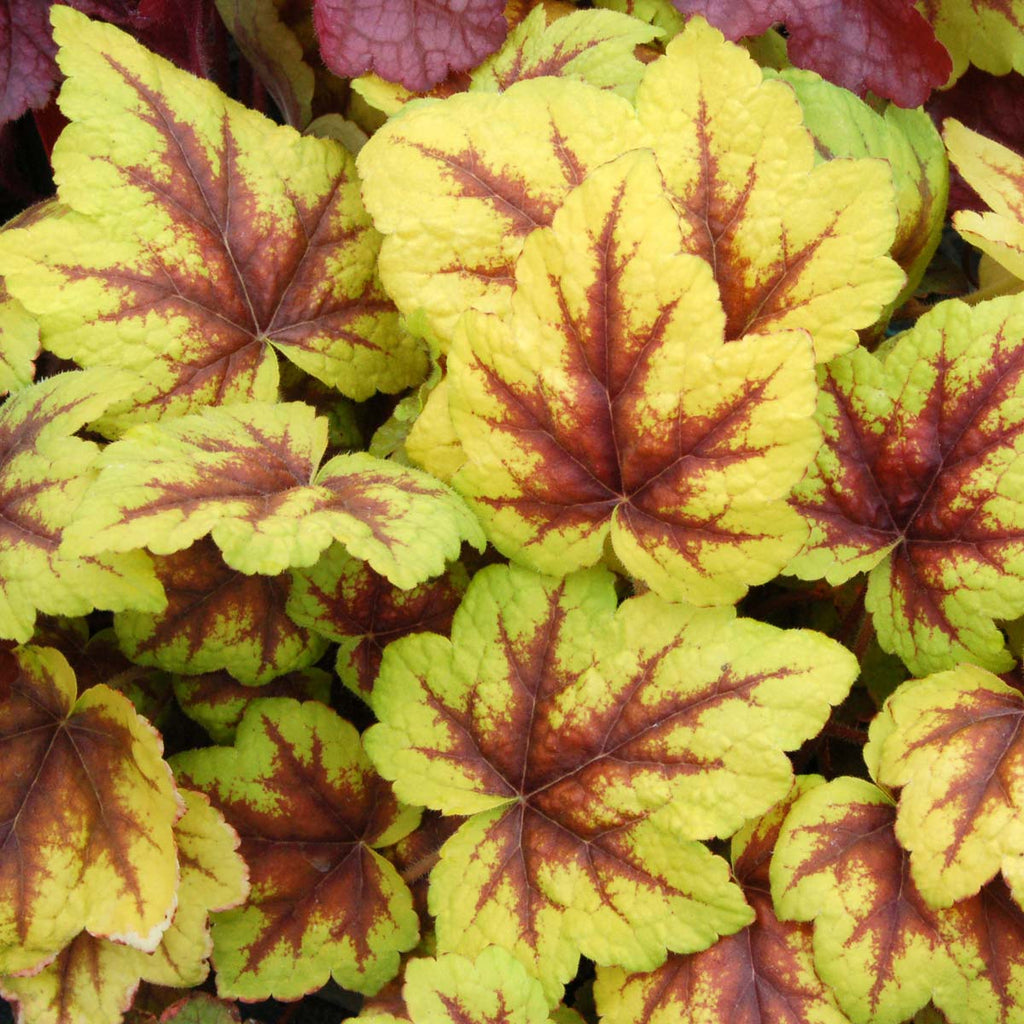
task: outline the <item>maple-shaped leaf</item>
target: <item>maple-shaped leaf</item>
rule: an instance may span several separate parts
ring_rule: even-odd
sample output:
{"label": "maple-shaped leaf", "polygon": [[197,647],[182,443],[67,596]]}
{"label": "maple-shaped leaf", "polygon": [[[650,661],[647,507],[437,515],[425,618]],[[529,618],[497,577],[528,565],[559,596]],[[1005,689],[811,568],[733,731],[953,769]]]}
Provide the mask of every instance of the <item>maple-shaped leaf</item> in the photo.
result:
{"label": "maple-shaped leaf", "polygon": [[549,228],[530,234],[518,263],[510,319],[468,314],[461,323],[448,363],[450,415],[468,459],[452,483],[471,502],[498,550],[540,571],[561,575],[600,560],[607,541],[626,569],[664,597],[705,604],[735,602],[750,585],[772,579],[800,546],[803,529],[784,499],[803,474],[821,439],[811,412],[816,393],[812,347],[804,332],[768,334],[725,344],[723,315],[710,265],[680,251],[679,222],[660,187],[661,175],[650,152],[642,149],[603,166],[567,197]]}
{"label": "maple-shaped leaf", "polygon": [[82,932],[58,954],[55,960],[33,976],[0,978],[0,992],[20,1004],[20,1019],[42,1024],[119,1024],[141,980],[169,987],[189,987],[200,984],[208,974],[207,960],[212,949],[207,914],[241,904],[248,891],[247,868],[237,852],[238,838],[203,795],[183,790],[186,811],[174,828],[181,870],[177,907],[172,921],[155,951],[148,953]]}
{"label": "maple-shaped leaf", "polygon": [[849,92],[807,71],[787,69],[779,76],[797,93],[806,125],[814,136],[816,153],[823,159],[873,157],[885,160],[891,168],[898,215],[898,225],[890,254],[907,276],[906,284],[890,305],[893,310],[914,293],[940,241],[945,221],[950,182],[944,144],[931,118],[921,109],[909,110],[889,104],[881,114]]}
{"label": "maple-shaped leaf", "polygon": [[185,550],[154,559],[154,569],[168,596],[167,608],[160,613],[122,612],[115,616],[114,626],[123,651],[135,663],[157,667],[171,673],[202,674],[224,669],[242,683],[259,686],[278,676],[315,664],[325,652],[329,641],[295,623],[284,610],[293,584],[288,576],[246,575],[226,565],[212,540],[204,537]]}
{"label": "maple-shaped leaf", "polygon": [[683,249],[704,258],[714,269],[726,315],[726,338],[798,328],[811,332],[818,360],[825,361],[857,344],[857,330],[870,326],[903,286],[904,275],[888,256],[898,222],[888,164],[876,159],[836,159],[815,165],[815,145],[794,92],[781,82],[768,80],[744,49],[728,43],[700,18],[693,18],[667,48],[665,57],[648,66],[636,97],[637,114],[647,130],[683,229]]}
{"label": "maple-shaped leaf", "polygon": [[911,854],[910,867],[916,886],[931,906],[945,907],[974,894],[1001,870],[1003,862],[1024,856],[1024,747],[1018,738],[1024,713],[1024,696],[985,670],[965,663],[952,670],[905,683],[889,698],[872,730],[872,747],[864,756],[877,761],[875,777],[879,783],[900,789],[895,835]]}
{"label": "maple-shaped leaf", "polygon": [[172,761],[181,784],[204,791],[242,838],[241,853],[250,870],[251,894],[246,905],[214,916],[214,957],[219,995],[256,1001],[267,998],[296,999],[323,986],[331,976],[344,987],[371,994],[398,972],[400,954],[418,941],[418,922],[406,884],[374,848],[392,843],[415,827],[419,812],[401,805],[367,760],[355,729],[322,703],[270,698],[251,702],[239,727],[234,748],[208,748],[177,755]]}
{"label": "maple-shaped leaf", "polygon": [[42,107],[47,103],[57,76],[57,69],[54,60],[55,47],[51,36],[48,15],[48,3],[43,0],[0,0],[0,123],[16,120],[29,109]]}
{"label": "maple-shaped leaf", "polygon": [[379,262],[382,281],[400,309],[410,315],[422,310],[427,325],[446,349],[458,317],[469,307],[500,313],[507,310],[514,281],[514,264],[531,229],[549,223],[566,194],[596,167],[644,142],[631,105],[624,98],[573,80],[539,79],[520,83],[501,93],[463,93],[437,103],[422,105],[385,124],[361,150],[358,159],[364,199],[378,229],[385,234]]}
{"label": "maple-shaped leaf", "polygon": [[59,374],[14,392],[0,410],[0,636],[24,642],[31,638],[37,610],[52,615],[83,615],[98,607],[112,609],[136,608],[157,611],[165,605],[165,598],[147,556],[141,552],[119,555],[70,556],[61,550],[64,533],[94,475],[98,445],[73,436],[81,428],[139,385],[131,374],[96,370],[87,372]]}
{"label": "maple-shaped leaf", "polygon": [[156,554],[173,554],[210,532],[227,565],[242,573],[275,576],[290,566],[311,566],[334,539],[400,587],[410,587],[444,570],[446,561],[457,558],[463,538],[481,548],[483,540],[479,525],[459,497],[428,475],[360,452],[336,456],[316,469],[327,445],[327,421],[303,403],[252,404],[206,409],[200,414],[133,427],[122,439],[107,446],[96,462],[100,472],[65,536],[65,550],[82,554],[147,547]]}
{"label": "maple-shaped leaf", "polygon": [[945,120],[943,134],[950,157],[966,181],[991,209],[981,213],[971,210],[960,210],[953,215],[953,224],[963,237],[1019,279],[1024,279],[1024,157],[1010,149],[967,128],[956,119]]}
{"label": "maple-shaped leaf", "polygon": [[916,6],[932,26],[936,37],[947,49],[952,59],[952,78],[958,78],[970,63],[992,74],[1002,75],[1012,70],[1024,72],[1024,4],[1019,0],[917,0]]}
{"label": "maple-shaped leaf", "polygon": [[178,676],[173,679],[173,692],[182,711],[205,729],[217,744],[227,746],[234,744],[237,727],[252,700],[270,697],[287,697],[301,701],[318,701],[324,704],[330,704],[331,677],[328,672],[314,667],[288,673],[256,688],[239,683],[225,671],[186,677]]}
{"label": "maple-shaped leaf", "polygon": [[488,946],[473,960],[457,954],[446,953],[434,958],[418,958],[410,960],[405,967],[402,997],[405,1012],[400,1016],[365,1010],[356,1018],[369,1024],[388,1024],[400,1021],[430,1021],[441,1024],[547,1024],[550,1018],[542,986],[511,954],[497,946]]}
{"label": "maple-shaped leaf", "polygon": [[781,21],[786,26],[789,58],[795,66],[811,69],[862,97],[869,91],[910,109],[923,104],[933,90],[945,84],[953,68],[949,54],[912,0],[855,0],[851,3],[814,0],[744,0],[738,3],[727,0],[671,0],[682,14],[701,14],[733,40],[762,33]]}
{"label": "maple-shaped leaf", "polygon": [[892,343],[882,360],[861,349],[839,358],[821,370],[819,417],[826,438],[807,477],[794,489],[792,502],[812,524],[808,545],[787,570],[807,580],[824,576],[834,584],[871,569],[866,600],[881,645],[918,674],[950,668],[963,659],[1002,672],[1013,663],[993,619],[1013,619],[1024,613],[1024,597],[1019,584],[1024,554],[1024,494],[1019,488],[1021,419],[1018,409],[1024,389],[1024,304],[1011,298],[993,300],[972,309],[957,301],[941,303]]}
{"label": "maple-shaped leaf", "polygon": [[256,71],[286,123],[301,131],[312,121],[312,104],[315,86],[315,72],[306,60],[302,45],[296,33],[285,19],[296,10],[288,0],[215,0],[217,9],[233,39],[251,67]]}
{"label": "maple-shaped leaf", "polygon": [[729,835],[786,794],[792,773],[782,749],[792,749],[821,726],[831,702],[842,700],[857,670],[850,655],[824,636],[735,619],[732,609],[702,610],[666,603],[652,593],[626,601],[617,610],[613,575],[590,569],[559,581],[513,566],[491,566],[476,573],[452,624],[452,640],[421,632],[388,646],[371,702],[381,723],[369,729],[365,742],[372,759],[402,799],[412,798],[447,814],[473,815],[445,845],[431,876],[429,905],[437,921],[438,950],[474,955],[490,943],[514,953],[542,983],[552,1006],[582,953],[600,963],[647,971],[661,964],[668,950],[695,951],[749,923],[752,915],[722,861],[698,840]]}
{"label": "maple-shaped leaf", "polygon": [[444,79],[450,72],[468,70],[497,49],[509,30],[503,15],[505,0],[314,0],[314,20],[324,61],[333,72],[342,77],[353,77],[371,69],[383,78],[400,82],[412,91],[425,91]]}
{"label": "maple-shaped leaf", "polygon": [[815,969],[855,1024],[900,1024],[932,1000],[951,1024],[1015,1024],[1024,1008],[1024,916],[1001,882],[990,883],[979,894],[942,911],[929,907],[912,879],[908,855],[894,835],[896,808],[883,792],[865,780],[844,777],[803,794],[785,820],[770,864],[771,886],[777,912],[783,918],[814,922]]}
{"label": "maple-shaped leaf", "polygon": [[278,126],[148,52],[113,26],[92,22],[68,7],[53,7],[60,63],[67,76],[60,103],[71,121],[53,152],[60,204],[28,227],[0,232],[0,267],[10,291],[39,320],[44,347],[81,365],[117,365],[138,371],[146,380],[102,425],[109,434],[135,419],[190,412],[203,405],[277,396],[277,351],[308,372],[358,400],[378,390],[396,391],[419,381],[426,369],[425,353],[399,326],[397,314],[375,280],[375,263],[379,241],[360,200],[352,157],[334,141],[302,136],[288,126]]}
{"label": "maple-shaped leaf", "polygon": [[5,781],[0,790],[0,974],[30,970],[49,960],[81,930],[152,952],[166,931],[177,902],[178,864],[172,827],[182,810],[158,735],[123,696],[102,685],[91,687],[76,700],[76,678],[60,652],[48,648],[23,648],[14,653],[19,670],[0,709],[0,771]]}
{"label": "maple-shaped leaf", "polygon": [[804,775],[796,780],[789,794],[760,819],[747,825],[731,842],[735,875],[758,918],[747,928],[723,938],[707,950],[688,955],[672,954],[663,966],[650,973],[628,975],[620,968],[598,967],[594,995],[602,1024],[632,1024],[641,1020],[650,1024],[699,1024],[710,1020],[741,1024],[848,1024],[848,1018],[840,1011],[830,990],[819,979],[813,966],[812,931],[808,924],[780,921],[775,915],[769,889],[769,863],[778,832],[789,809],[801,793],[824,780]]}
{"label": "maple-shaped leaf", "polygon": [[40,350],[38,323],[18,301],[9,295],[4,281],[0,278],[0,397],[31,382],[34,376],[34,364]]}
{"label": "maple-shaped leaf", "polygon": [[339,642],[336,670],[343,683],[354,692],[365,698],[370,696],[385,646],[404,634],[425,630],[447,634],[454,613],[468,585],[469,577],[464,567],[457,562],[441,576],[409,590],[397,589],[366,563],[347,554],[340,545],[333,545],[312,568],[292,572],[293,581],[287,604],[287,613],[294,622]]}

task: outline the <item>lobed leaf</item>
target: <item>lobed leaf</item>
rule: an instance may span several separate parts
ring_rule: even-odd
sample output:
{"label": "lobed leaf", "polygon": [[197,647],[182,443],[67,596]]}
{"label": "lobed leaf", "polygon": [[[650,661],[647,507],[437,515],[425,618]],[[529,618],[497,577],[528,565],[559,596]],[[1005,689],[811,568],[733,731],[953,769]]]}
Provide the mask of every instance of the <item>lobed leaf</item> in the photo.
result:
{"label": "lobed leaf", "polygon": [[327,441],[327,422],[303,403],[252,404],[206,409],[201,414],[135,427],[121,440],[108,445],[97,461],[101,471],[65,536],[65,549],[81,554],[148,546],[155,554],[172,555],[210,532],[227,565],[242,573],[275,576],[291,566],[311,566],[334,539],[399,586],[409,587],[443,571],[446,561],[456,558],[463,538],[482,548],[481,530],[461,500],[444,486],[421,472],[358,453],[336,456],[316,470]]}
{"label": "lobed leaf", "polygon": [[130,374],[98,371],[60,374],[16,391],[0,409],[0,634],[24,643],[32,637],[37,611],[54,615],[83,615],[97,607],[119,610],[129,608],[157,611],[165,605],[165,598],[147,556],[140,552],[114,555],[97,553],[83,557],[70,556],[61,548],[65,533],[94,474],[97,446],[73,434],[138,385]]}
{"label": "lobed leaf", "polygon": [[1024,856],[1024,793],[1021,766],[1024,750],[1019,738],[1024,702],[1020,692],[981,668],[965,663],[952,670],[905,683],[888,699],[881,714],[883,724],[872,729],[877,782],[901,789],[895,829],[901,845],[911,853],[910,867],[916,886],[931,907],[946,907],[973,895],[998,873],[1003,863]]}
{"label": "lobed leaf", "polygon": [[400,953],[414,946],[419,928],[409,892],[392,866],[373,850],[406,835],[415,825],[419,813],[400,805],[366,760],[356,730],[323,704],[271,698],[251,702],[239,727],[234,748],[206,748],[175,756],[174,767],[181,784],[204,791],[242,838],[241,853],[250,870],[251,894],[246,905],[217,915],[212,929],[219,995],[255,1001],[271,997],[294,1000],[323,986],[331,976],[346,988],[371,994],[398,972]]}
{"label": "lobed leaf", "polygon": [[988,255],[1017,278],[1024,279],[1024,158],[1012,150],[969,129],[952,117],[944,122],[943,135],[952,161],[968,183],[992,209],[981,213],[970,210],[958,210],[953,217],[954,226],[966,240]]}
{"label": "lobed leaf", "polygon": [[0,707],[0,764],[5,782],[0,795],[0,975],[33,970],[49,961],[84,928],[94,937],[107,938],[148,952],[156,948],[168,927],[177,904],[178,864],[172,828],[182,809],[156,730],[137,714],[126,698],[99,684],[76,698],[76,678],[62,655],[50,648],[23,648],[13,654],[17,662],[7,697]]}
{"label": "lobed leaf", "polygon": [[[924,103],[932,90],[945,84],[952,69],[950,57],[929,24],[915,6],[914,0],[859,0],[854,4],[825,0],[744,0],[739,4],[721,0],[671,0],[684,15],[701,14],[733,40],[762,33],[781,21],[786,25],[789,57],[796,66],[811,69],[862,97],[869,91],[896,102],[901,107],[914,108]],[[925,0],[924,9],[936,6],[936,0]],[[952,0],[949,6],[964,6],[956,0]]]}
{"label": "lobed leaf", "polygon": [[427,325],[446,349],[459,316],[470,307],[500,313],[507,310],[513,285],[513,267],[527,234],[537,225],[548,225],[566,193],[597,167],[620,153],[642,144],[642,134],[627,100],[572,80],[538,79],[517,84],[500,94],[470,93],[455,95],[441,103],[424,104],[381,127],[361,150],[358,160],[364,199],[378,229],[385,234],[379,261],[381,278],[400,310],[410,315],[422,309]]}
{"label": "lobed leaf", "polygon": [[936,36],[949,52],[953,66],[952,78],[958,78],[971,63],[992,74],[1005,74],[1011,70],[1024,71],[1024,4],[1019,0],[919,0],[917,6],[932,26]]}
{"label": "lobed leaf", "polygon": [[0,278],[0,396],[33,382],[35,367],[35,361],[40,349],[38,324],[22,305],[9,294],[5,282]]}
{"label": "lobed leaf", "polygon": [[971,309],[959,302],[941,303],[895,341],[882,361],[863,350],[841,357],[822,370],[819,417],[826,438],[807,477],[794,489],[792,503],[812,525],[808,544],[787,570],[807,579],[824,576],[834,584],[871,569],[866,601],[883,649],[898,654],[913,672],[924,675],[967,660],[999,672],[1013,663],[993,619],[1013,619],[1024,611],[1018,580],[1024,570],[1024,494],[1018,494],[1021,403],[1024,398],[1024,309],[1018,300],[1000,298]]}
{"label": "lobed leaf", "polygon": [[801,544],[802,527],[783,500],[802,475],[820,440],[810,414],[815,392],[812,351],[804,333],[768,335],[724,344],[722,311],[709,264],[680,252],[678,224],[651,153],[640,150],[601,167],[567,197],[549,228],[530,235],[518,263],[510,319],[466,315],[447,364],[452,421],[468,460],[453,478],[453,485],[470,500],[496,548],[540,571],[562,575],[600,560],[607,541],[628,571],[667,599],[726,605],[777,573]]}
{"label": "lobed leaf", "polygon": [[71,121],[52,154],[61,203],[30,225],[0,233],[0,269],[12,294],[39,320],[45,347],[84,366],[122,366],[139,372],[147,382],[107,416],[102,429],[116,434],[130,422],[191,412],[204,405],[276,397],[278,351],[301,368],[358,400],[378,390],[398,391],[420,380],[427,363],[418,343],[400,331],[397,314],[377,283],[374,270],[379,241],[361,204],[352,158],[336,142],[303,136],[244,107],[143,49],[124,33],[57,4],[52,10],[61,66],[68,77],[61,94],[61,107]]}
{"label": "lobed leaf", "polygon": [[667,48],[665,57],[648,66],[637,94],[637,114],[648,133],[683,230],[683,250],[703,257],[714,269],[726,317],[725,336],[730,339],[800,328],[810,331],[819,363],[855,346],[857,330],[871,325],[900,290],[904,275],[888,256],[897,226],[889,166],[877,159],[833,160],[815,166],[814,139],[802,122],[801,106],[790,89],[778,81],[765,81],[762,71],[742,48],[728,44],[700,18],[693,18]]}
{"label": "lobed leaf", "polygon": [[508,27],[503,15],[504,0],[432,0],[427,5],[411,0],[314,0],[314,19],[324,61],[333,72],[341,77],[353,77],[371,69],[386,79],[398,81],[412,91],[425,91],[443,80],[451,72],[468,70],[497,49],[505,38]]}
{"label": "lobed leaf", "polygon": [[785,794],[792,774],[783,751],[815,733],[857,673],[851,657],[820,635],[782,631],[734,617],[730,609],[706,611],[665,603],[651,593],[617,606],[612,576],[594,569],[557,582],[516,567],[493,566],[477,572],[453,621],[451,642],[427,633],[404,638],[387,647],[372,702],[380,723],[367,732],[366,749],[401,799],[414,798],[449,814],[473,815],[445,845],[431,877],[430,900],[440,950],[473,955],[490,943],[513,952],[543,984],[551,1005],[575,970],[579,954],[630,970],[651,970],[670,951],[698,950],[749,922],[750,912],[728,877],[727,865],[697,840],[730,834]]}
{"label": "lobed leaf", "polygon": [[0,123],[16,120],[29,109],[43,107],[47,102],[58,76],[53,57],[55,48],[50,33],[48,18],[48,2],[37,0],[0,0]]}
{"label": "lobed leaf", "polygon": [[205,537],[183,551],[154,558],[155,571],[168,597],[167,608],[161,613],[123,612],[115,616],[114,625],[121,648],[133,662],[187,675],[210,673],[223,668],[241,683],[260,686],[279,676],[313,665],[327,651],[327,640],[295,623],[285,610],[293,586],[288,576],[245,575],[227,566],[212,541]]}

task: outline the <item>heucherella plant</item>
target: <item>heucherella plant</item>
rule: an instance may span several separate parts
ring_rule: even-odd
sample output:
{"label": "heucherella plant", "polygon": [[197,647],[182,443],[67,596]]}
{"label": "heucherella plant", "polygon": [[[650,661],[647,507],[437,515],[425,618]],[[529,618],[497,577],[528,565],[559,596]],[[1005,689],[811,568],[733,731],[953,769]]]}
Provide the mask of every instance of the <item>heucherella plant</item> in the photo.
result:
{"label": "heucherella plant", "polygon": [[[1024,155],[982,135],[968,113],[938,126],[920,104],[974,61],[989,72],[1022,65],[1024,5],[1013,3],[634,0],[417,3],[412,0],[149,0],[142,6],[0,0],[0,37],[25,80],[0,98],[0,119],[44,97],[58,73],[64,128],[49,157],[57,194],[0,163],[0,426],[0,1008],[24,1024],[231,1024],[350,1018],[377,1024],[1018,1024],[1024,1017],[1024,452]],[[985,206],[948,215],[948,157]]]}

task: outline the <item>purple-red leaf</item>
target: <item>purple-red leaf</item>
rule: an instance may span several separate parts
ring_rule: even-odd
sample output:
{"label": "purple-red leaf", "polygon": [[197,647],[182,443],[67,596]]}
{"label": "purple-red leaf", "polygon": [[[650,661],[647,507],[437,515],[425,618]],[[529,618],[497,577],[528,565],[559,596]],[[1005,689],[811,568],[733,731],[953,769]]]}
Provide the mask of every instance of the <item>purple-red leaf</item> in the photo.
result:
{"label": "purple-red leaf", "polygon": [[371,70],[383,78],[399,82],[412,91],[425,91],[440,82],[451,72],[469,70],[500,47],[507,33],[503,0],[314,0],[314,19],[324,61],[338,76],[352,77]]}
{"label": "purple-red leaf", "polygon": [[56,47],[52,40],[48,18],[48,4],[37,0],[0,0],[0,123],[16,119],[30,108],[43,106],[47,101],[57,74],[54,58]]}
{"label": "purple-red leaf", "polygon": [[915,8],[912,0],[746,0],[673,0],[674,6],[684,14],[701,14],[734,42],[743,36],[760,34],[779,21],[784,23],[789,36],[788,54],[794,65],[811,69],[862,96],[870,90],[904,107],[918,107],[927,99],[932,90],[944,84],[952,71],[952,61],[944,46],[938,42],[930,25]]}

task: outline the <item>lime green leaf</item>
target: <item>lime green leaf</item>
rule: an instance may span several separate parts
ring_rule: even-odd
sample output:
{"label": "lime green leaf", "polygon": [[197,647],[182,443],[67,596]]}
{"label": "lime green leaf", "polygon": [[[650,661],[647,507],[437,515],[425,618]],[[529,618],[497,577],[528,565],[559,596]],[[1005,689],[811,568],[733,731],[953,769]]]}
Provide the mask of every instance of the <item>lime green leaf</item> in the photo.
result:
{"label": "lime green leaf", "polygon": [[917,5],[933,27],[937,38],[948,50],[954,65],[951,81],[959,77],[971,63],[992,74],[1002,75],[1014,70],[1024,72],[1024,2],[1020,0],[919,0]]}
{"label": "lime green leaf", "polygon": [[785,820],[770,867],[772,891],[779,916],[813,922],[816,972],[833,990],[842,1008],[856,1024],[900,1024],[932,1000],[951,1024],[1015,1024],[1024,1006],[1024,915],[999,880],[945,911],[927,905],[911,876],[908,856],[897,840],[894,828],[896,810],[889,798],[870,783],[859,779],[841,778],[802,795]]}
{"label": "lime green leaf", "polygon": [[146,383],[108,415],[103,429],[114,433],[133,420],[190,412],[203,405],[275,397],[277,376],[275,349],[308,372],[359,400],[378,390],[397,391],[419,381],[426,369],[425,352],[399,328],[397,314],[377,283],[374,269],[379,241],[361,204],[353,160],[338,143],[299,135],[226,98],[210,82],[200,82],[147,51],[111,25],[92,22],[68,7],[53,5],[60,66],[68,77],[61,94],[61,108],[71,120],[52,155],[62,206],[29,226],[0,233],[0,267],[10,290],[40,322],[44,347],[83,365],[117,365],[139,371]]}
{"label": "lime green leaf", "polygon": [[673,5],[671,0],[596,0],[595,6],[624,13],[661,29],[667,39],[673,37],[681,31],[685,23],[685,18]]}
{"label": "lime green leaf", "polygon": [[449,405],[449,382],[446,374],[431,392],[426,401],[420,414],[410,429],[405,445],[405,453],[412,462],[446,483],[451,483],[455,475],[466,462],[466,455],[452,421]]}
{"label": "lime green leaf", "polygon": [[871,325],[904,284],[903,272],[888,258],[897,224],[889,167],[880,160],[833,160],[815,167],[813,135],[803,126],[800,106],[791,89],[777,81],[763,81],[762,72],[742,48],[728,43],[700,18],[693,18],[667,48],[666,56],[648,67],[637,95],[637,112],[647,130],[683,227],[683,249],[705,258],[714,268],[725,312],[728,339],[801,327],[811,333],[819,362],[855,346],[857,330]]}
{"label": "lime green leaf", "polygon": [[650,42],[659,36],[660,32],[639,20],[611,11],[576,11],[547,23],[548,17],[543,5],[538,5],[509,35],[501,49],[486,60],[471,73],[470,90],[502,91],[518,81],[545,76],[575,78],[632,99],[643,72],[643,66],[634,53],[636,47]]}
{"label": "lime green leaf", "polygon": [[768,889],[769,861],[783,818],[799,794],[824,780],[801,776],[786,797],[765,816],[747,825],[732,841],[734,872],[758,918],[744,930],[723,938],[707,950],[687,955],[671,954],[665,964],[653,972],[628,975],[620,968],[598,967],[594,993],[602,1024],[705,1024],[710,1021],[749,1024],[849,1024],[828,988],[819,980],[814,968],[810,925],[777,920]]}
{"label": "lime green leaf", "polygon": [[334,539],[400,587],[409,587],[443,571],[446,561],[457,558],[462,538],[482,548],[480,528],[464,504],[444,486],[421,472],[358,453],[337,456],[316,470],[326,445],[327,423],[309,407],[299,403],[256,404],[208,409],[197,415],[139,426],[106,448],[96,463],[101,471],[65,537],[66,549],[82,554],[147,546],[156,554],[173,554],[210,532],[229,567],[243,573],[277,575],[290,566],[312,565]]}
{"label": "lime green leaf", "polygon": [[728,877],[727,865],[697,841],[730,834],[786,794],[792,771],[783,753],[820,729],[830,703],[842,700],[857,670],[852,656],[819,634],[788,632],[733,616],[732,609],[702,610],[666,603],[652,594],[628,600],[617,610],[612,574],[590,569],[559,582],[516,567],[492,566],[476,574],[453,622],[451,642],[429,633],[402,638],[386,649],[372,704],[381,722],[367,733],[366,749],[401,799],[414,798],[448,814],[474,815],[446,844],[431,877],[430,909],[437,919],[438,949],[472,955],[493,942],[514,953],[542,982],[550,1004],[576,968],[578,953],[631,970],[652,970],[669,950],[693,951],[750,922],[750,912]]}
{"label": "lime green leaf", "polygon": [[964,664],[955,669],[903,684],[888,700],[880,717],[891,719],[874,741],[879,747],[876,781],[890,787],[901,787],[895,833],[904,847],[911,852],[910,866],[917,887],[932,907],[946,907],[973,894],[998,873],[1004,860],[1024,857],[1024,746],[1019,737],[1024,705],[1021,693],[982,668]]}
{"label": "lime green leaf", "polygon": [[460,563],[455,563],[442,576],[409,590],[399,590],[365,563],[348,555],[340,545],[333,545],[312,568],[292,572],[293,585],[287,600],[287,615],[296,623],[339,642],[336,670],[343,683],[352,691],[368,700],[379,669],[383,651],[387,644],[408,633],[429,630],[440,633],[448,633],[454,612],[469,583],[468,573]]}
{"label": "lime green leaf", "polygon": [[414,946],[419,928],[408,890],[392,866],[372,849],[395,841],[416,826],[417,813],[398,804],[387,785],[376,775],[365,756],[355,729],[322,704],[271,698],[250,703],[232,748],[207,748],[175,756],[174,767],[182,784],[205,792],[242,838],[241,853],[250,869],[251,895],[246,905],[215,916],[213,936],[219,995],[254,1001],[266,998],[295,999],[322,986],[331,977],[345,987],[371,994],[398,972],[400,953]]}
{"label": "lime green leaf", "polygon": [[82,930],[150,952],[157,946],[173,915],[178,884],[178,865],[172,829],[181,807],[158,735],[123,696],[99,684],[76,699],[76,678],[62,655],[49,648],[24,648],[14,654],[18,664],[7,698],[0,707],[0,773],[5,780],[0,796],[0,974],[28,970],[49,959]]}
{"label": "lime green leaf", "polygon": [[883,362],[862,350],[836,360],[822,371],[819,416],[826,439],[807,478],[794,489],[792,502],[812,524],[808,545],[787,570],[807,579],[823,576],[837,584],[859,571],[871,570],[866,601],[883,649],[899,655],[914,674],[927,674],[968,660],[995,671],[1005,671],[1013,662],[992,619],[1012,619],[1024,613],[1024,494],[1021,490],[1020,438],[1024,425],[1024,303],[1020,298],[995,299],[972,309],[957,301],[940,304],[891,345]]}
{"label": "lime green leaf", "polygon": [[816,150],[820,157],[875,157],[888,162],[892,172],[899,222],[890,254],[907,276],[906,284],[890,306],[896,308],[915,291],[938,245],[944,225],[949,188],[949,177],[944,144],[930,116],[922,109],[907,109],[890,103],[881,115],[851,92],[807,71],[787,68],[779,77],[794,89],[804,114],[804,122],[814,136]]}
{"label": "lime green leaf", "polygon": [[324,704],[330,704],[331,675],[327,672],[315,667],[277,677],[271,682],[256,688],[240,684],[225,671],[187,677],[174,677],[173,690],[181,710],[205,729],[217,744],[230,746],[234,743],[237,727],[252,700],[270,697],[287,697],[302,701],[318,701]]}
{"label": "lime green leaf", "polygon": [[10,295],[4,280],[0,277],[0,396],[31,383],[34,376],[34,363],[40,349],[38,324],[19,301]]}
{"label": "lime green leaf", "polygon": [[695,256],[681,254],[678,221],[661,189],[661,175],[649,151],[637,151],[603,166],[567,197],[549,229],[530,235],[516,268],[517,287],[508,321],[468,314],[460,326],[448,365],[452,421],[469,461],[452,482],[472,503],[496,548],[540,571],[561,575],[601,559],[607,540],[626,569],[664,597],[706,604],[735,602],[752,585],[774,577],[802,544],[803,526],[784,501],[821,442],[812,414],[816,391],[812,347],[802,331],[724,342],[723,316],[710,266]]}
{"label": "lime green leaf", "polygon": [[224,669],[243,684],[261,685],[278,676],[315,664],[328,648],[327,640],[295,623],[284,611],[292,586],[289,576],[246,575],[226,566],[213,542],[205,537],[183,551],[153,559],[156,573],[168,596],[168,606],[162,613],[122,612],[114,617],[114,627],[124,653],[135,663],[157,667],[171,673],[202,674]]}
{"label": "lime green leaf", "polygon": [[16,391],[0,410],[0,635],[24,642],[31,638],[37,610],[51,615],[83,615],[97,607],[112,609],[137,608],[156,611],[166,602],[147,556],[141,553],[73,558],[60,549],[65,530],[93,476],[97,446],[72,435],[138,385],[133,376],[108,370],[57,375]]}
{"label": "lime green leaf", "polygon": [[386,235],[380,256],[380,272],[387,290],[404,313],[425,310],[427,323],[444,345],[450,340],[456,320],[467,307],[500,313],[507,310],[513,284],[513,267],[526,235],[536,226],[548,224],[568,190],[582,181],[597,166],[644,141],[630,104],[623,98],[574,80],[538,79],[520,83],[499,94],[467,93],[415,107],[382,127],[361,150],[357,163],[363,182],[363,197],[378,229]]}
{"label": "lime green leaf", "polygon": [[943,136],[951,159],[967,182],[992,210],[981,213],[971,210],[960,210],[953,215],[953,223],[962,236],[1019,279],[1024,279],[1024,158],[1010,149],[967,128],[955,119],[947,119],[944,124]]}

